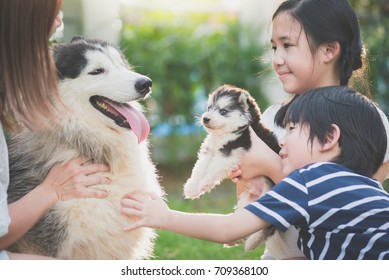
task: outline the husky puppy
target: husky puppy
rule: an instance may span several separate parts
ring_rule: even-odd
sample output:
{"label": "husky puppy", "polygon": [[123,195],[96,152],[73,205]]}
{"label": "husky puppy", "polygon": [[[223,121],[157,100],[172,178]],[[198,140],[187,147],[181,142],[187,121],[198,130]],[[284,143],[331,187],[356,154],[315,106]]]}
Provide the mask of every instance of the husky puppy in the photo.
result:
{"label": "husky puppy", "polygon": [[[198,155],[198,159],[194,166],[191,176],[184,185],[184,194],[186,198],[194,199],[207,192],[220,183],[223,179],[227,178],[232,169],[239,164],[244,153],[251,148],[251,144],[249,128],[251,126],[258,136],[271,148],[278,153],[280,149],[276,137],[261,121],[261,115],[260,110],[253,97],[245,90],[229,85],[223,85],[209,95],[207,111],[201,116],[201,122],[208,133],[200,148]],[[237,206],[238,208],[242,208],[252,201],[258,198],[265,192],[263,187],[264,185],[266,190],[271,188],[274,184],[271,180],[265,177],[258,177],[246,184],[246,190],[240,195]],[[246,250],[254,249],[258,245],[264,242],[269,234],[274,231],[272,227],[269,231],[266,230],[250,236],[245,242]]]}
{"label": "husky puppy", "polygon": [[124,194],[133,191],[155,192],[163,196],[163,191],[159,183],[155,167],[150,159],[147,138],[150,128],[148,123],[141,111],[141,107],[137,100],[145,98],[151,94],[152,81],[147,77],[134,72],[120,51],[114,46],[106,42],[75,37],[69,44],[58,44],[52,47],[59,77],[59,86],[62,98],[71,112],[62,116],[60,123],[41,131],[32,132],[27,130],[14,137],[9,144],[10,150],[10,184],[8,190],[9,203],[17,200],[40,183],[54,164],[61,163],[80,156],[93,162],[104,163],[110,166],[111,184],[96,186],[109,192],[107,199],[76,199],[58,202],[17,244],[10,249],[18,252],[39,254],[64,259],[144,259],[152,256],[155,234],[153,230],[146,228],[138,229],[132,232],[126,232],[122,229],[132,221],[119,213],[120,201]]}

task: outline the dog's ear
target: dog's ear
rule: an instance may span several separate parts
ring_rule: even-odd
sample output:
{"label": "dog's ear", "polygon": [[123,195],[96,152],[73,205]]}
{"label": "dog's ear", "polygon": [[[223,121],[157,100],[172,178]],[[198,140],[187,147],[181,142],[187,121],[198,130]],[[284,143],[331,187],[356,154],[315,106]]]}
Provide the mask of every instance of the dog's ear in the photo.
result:
{"label": "dog's ear", "polygon": [[248,94],[245,93],[247,92],[242,91],[241,93],[240,91],[239,102],[241,103],[244,110],[247,111],[249,110],[248,98]]}
{"label": "dog's ear", "polygon": [[84,41],[85,39],[83,36],[78,35],[74,36],[71,40],[70,43],[72,43],[80,41]]}

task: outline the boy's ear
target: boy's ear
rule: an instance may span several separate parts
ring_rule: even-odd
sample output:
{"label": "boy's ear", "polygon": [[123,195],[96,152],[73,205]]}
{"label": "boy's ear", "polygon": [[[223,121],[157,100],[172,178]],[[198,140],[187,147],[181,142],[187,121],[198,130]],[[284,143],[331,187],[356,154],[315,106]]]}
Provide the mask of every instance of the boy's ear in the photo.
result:
{"label": "boy's ear", "polygon": [[326,151],[330,150],[335,147],[339,145],[340,134],[340,130],[338,126],[336,124],[332,124],[331,126],[332,128],[332,132],[328,134],[325,142],[322,146],[321,151]]}
{"label": "boy's ear", "polygon": [[323,57],[323,61],[326,63],[336,60],[339,56],[341,52],[340,45],[340,43],[338,42],[328,42],[330,43],[325,43],[321,46],[322,50]]}

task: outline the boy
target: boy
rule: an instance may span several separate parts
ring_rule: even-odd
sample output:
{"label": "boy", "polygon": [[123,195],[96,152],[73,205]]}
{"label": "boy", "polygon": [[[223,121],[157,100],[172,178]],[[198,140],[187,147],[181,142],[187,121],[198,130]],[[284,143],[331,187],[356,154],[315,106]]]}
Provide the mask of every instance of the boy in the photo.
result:
{"label": "boy", "polygon": [[[379,182],[369,178],[376,172],[382,163],[387,144],[386,132],[379,114],[374,103],[348,87],[332,86],[312,90],[298,97],[290,106],[284,120],[287,132],[281,143],[280,158],[283,172],[286,177],[264,196],[243,209],[228,215],[200,214],[191,214],[170,210],[166,204],[153,193],[148,197],[138,193],[127,194],[122,201],[122,214],[139,217],[139,221],[129,226],[127,230],[145,226],[167,230],[197,238],[222,243],[230,243],[251,234],[272,224],[279,230],[284,231],[293,226],[299,230],[298,245],[308,259],[389,259],[389,196],[383,189]],[[262,160],[264,165],[270,162],[265,154]],[[248,153],[253,153],[254,147]],[[272,178],[276,183],[278,178]]]}

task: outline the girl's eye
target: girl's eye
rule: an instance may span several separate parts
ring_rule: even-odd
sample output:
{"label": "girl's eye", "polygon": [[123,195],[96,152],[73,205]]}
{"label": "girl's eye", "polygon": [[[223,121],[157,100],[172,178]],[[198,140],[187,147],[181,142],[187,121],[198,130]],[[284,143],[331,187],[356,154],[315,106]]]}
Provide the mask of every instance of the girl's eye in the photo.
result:
{"label": "girl's eye", "polygon": [[227,114],[228,112],[228,111],[224,109],[220,109],[220,111],[219,111],[222,116],[223,114],[223,116]]}
{"label": "girl's eye", "polygon": [[98,68],[94,70],[88,73],[88,74],[93,75],[98,75],[103,73],[106,71],[102,68]]}
{"label": "girl's eye", "polygon": [[275,46],[273,46],[271,47],[273,51],[276,51],[277,49],[277,47]]}
{"label": "girl's eye", "polygon": [[284,48],[286,49],[290,47],[292,45],[288,43],[284,43]]}

